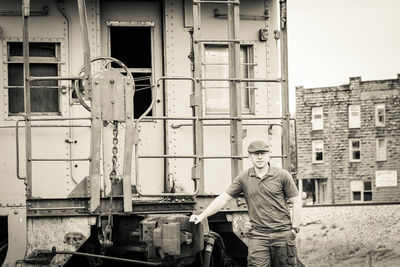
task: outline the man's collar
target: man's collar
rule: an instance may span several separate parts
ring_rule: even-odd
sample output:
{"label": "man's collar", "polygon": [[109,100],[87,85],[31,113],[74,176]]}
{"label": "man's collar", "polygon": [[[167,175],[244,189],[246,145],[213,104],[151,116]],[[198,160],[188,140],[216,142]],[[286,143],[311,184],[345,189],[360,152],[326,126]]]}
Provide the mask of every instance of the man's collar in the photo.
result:
{"label": "man's collar", "polygon": [[[249,169],[249,176],[252,177],[258,177],[255,171],[254,167],[253,167]],[[267,174],[267,177],[272,176],[273,176],[273,166],[272,168],[270,164],[268,161],[268,166],[269,166]],[[259,177],[262,178],[264,177]]]}

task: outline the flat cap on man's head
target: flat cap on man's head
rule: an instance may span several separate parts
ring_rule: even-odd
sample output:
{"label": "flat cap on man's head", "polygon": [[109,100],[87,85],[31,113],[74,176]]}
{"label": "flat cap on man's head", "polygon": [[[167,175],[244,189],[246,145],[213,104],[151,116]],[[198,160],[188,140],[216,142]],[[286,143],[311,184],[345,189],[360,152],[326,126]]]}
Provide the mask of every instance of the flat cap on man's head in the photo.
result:
{"label": "flat cap on man's head", "polygon": [[264,151],[268,152],[269,151],[269,147],[267,143],[264,141],[260,140],[256,140],[256,141],[251,142],[248,147],[248,152],[251,153],[259,151]]}

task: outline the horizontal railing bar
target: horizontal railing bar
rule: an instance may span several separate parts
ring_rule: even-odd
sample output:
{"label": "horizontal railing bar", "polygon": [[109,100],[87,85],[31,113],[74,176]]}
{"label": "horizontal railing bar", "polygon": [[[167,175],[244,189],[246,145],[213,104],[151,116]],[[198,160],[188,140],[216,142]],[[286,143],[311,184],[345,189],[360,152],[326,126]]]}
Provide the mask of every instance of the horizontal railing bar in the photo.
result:
{"label": "horizontal railing bar", "polygon": [[197,158],[197,156],[193,155],[153,155],[155,156],[148,155],[144,155],[142,156],[137,156],[140,158]]}
{"label": "horizontal railing bar", "polygon": [[195,80],[199,82],[202,81],[228,81],[247,82],[273,82],[280,83],[284,81],[281,79],[274,79],[248,78],[198,78]]}
{"label": "horizontal railing bar", "polygon": [[[29,119],[29,121],[62,121],[79,120],[92,120],[92,118],[88,117],[84,118],[45,118]],[[25,119],[21,119],[16,122],[22,122],[26,121]]]}
{"label": "horizontal railing bar", "polygon": [[38,161],[42,162],[47,161],[51,162],[56,161],[88,161],[92,160],[90,158],[80,159],[66,159],[68,158],[60,159],[52,158],[50,159],[42,158],[39,158],[35,159],[30,159],[30,161]]}
{"label": "horizontal railing bar", "polygon": [[[46,86],[32,86],[31,84],[30,88],[34,89],[38,88],[39,89],[45,88],[56,89],[61,89],[65,87],[61,85],[61,86],[54,85]],[[17,89],[21,88],[22,89],[24,88],[22,84],[21,86],[4,86],[4,88],[13,89]]]}
{"label": "horizontal railing bar", "polygon": [[[224,65],[228,66],[230,64],[228,63],[201,63],[202,65],[207,66],[212,66],[216,65],[217,66],[222,65],[226,66]],[[257,63],[239,63],[242,65],[256,66],[259,64]]]}
{"label": "horizontal railing bar", "polygon": [[[91,128],[91,126],[89,125],[32,125],[29,127],[34,128],[51,128],[53,127],[58,128],[72,128],[70,127],[76,128],[83,127],[87,128]],[[5,129],[10,128],[15,129],[15,126],[0,126],[0,129]],[[19,126],[19,128],[25,128],[25,125],[21,125],[23,126]]]}
{"label": "horizontal railing bar", "polygon": [[[283,126],[282,124],[274,123],[264,123],[260,124],[252,123],[254,124],[246,123],[245,123],[241,125],[244,126],[278,126],[282,127]],[[170,126],[174,129],[180,128],[182,126],[194,126],[194,124],[173,124]],[[228,123],[219,123],[215,124],[203,124],[203,126],[230,126],[230,124]]]}
{"label": "horizontal railing bar", "polygon": [[280,117],[241,117],[243,118],[235,117],[146,117],[142,119],[145,120],[193,120],[241,120],[283,120],[286,118]]}
{"label": "horizontal railing bar", "polygon": [[193,3],[193,4],[204,3],[222,4],[240,4],[240,1],[229,1],[231,0],[224,1],[220,1],[216,0],[218,1],[206,0],[194,0]]}
{"label": "horizontal railing bar", "polygon": [[204,42],[211,43],[227,43],[231,42],[236,43],[240,43],[240,39],[196,39],[195,38],[194,43],[206,43]]}
{"label": "horizontal railing bar", "polygon": [[[248,156],[218,156],[220,155],[214,156],[205,156],[187,155],[142,155],[137,157],[142,158],[190,158],[209,159],[223,159],[242,158],[240,159],[248,158]],[[282,155],[278,155],[274,156],[270,156],[270,158],[280,158],[285,157]]]}
{"label": "horizontal railing bar", "polygon": [[27,79],[30,81],[50,80],[84,80],[85,78],[86,77],[76,76],[45,76],[41,77],[35,76],[31,76]]}

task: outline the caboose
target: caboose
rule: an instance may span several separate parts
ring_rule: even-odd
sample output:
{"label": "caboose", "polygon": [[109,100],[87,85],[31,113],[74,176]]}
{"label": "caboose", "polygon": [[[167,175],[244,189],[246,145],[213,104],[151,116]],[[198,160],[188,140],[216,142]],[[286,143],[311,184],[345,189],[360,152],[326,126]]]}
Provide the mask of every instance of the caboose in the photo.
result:
{"label": "caboose", "polygon": [[286,6],[286,0],[142,0],[54,0],[25,0],[0,2],[0,46],[3,62],[0,66],[2,85],[0,122],[1,162],[0,185],[0,262],[3,266],[73,266],[77,265],[106,266],[114,261],[147,266],[238,266],[245,264],[247,235],[250,225],[244,198],[240,196],[219,212],[197,226],[189,222],[189,215],[202,211],[242,170],[251,166],[246,151],[248,144],[255,139],[266,139],[272,147],[272,164],[289,169],[289,129]]}

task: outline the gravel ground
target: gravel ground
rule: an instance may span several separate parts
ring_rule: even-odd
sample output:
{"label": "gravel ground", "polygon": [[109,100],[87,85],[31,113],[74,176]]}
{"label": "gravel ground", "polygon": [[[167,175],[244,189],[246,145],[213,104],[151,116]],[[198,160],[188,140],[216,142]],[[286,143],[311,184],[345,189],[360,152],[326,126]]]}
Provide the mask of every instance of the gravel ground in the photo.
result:
{"label": "gravel ground", "polygon": [[306,266],[375,266],[400,266],[400,204],[395,205],[372,205],[321,207],[304,207],[301,231],[297,238],[297,245],[299,257]]}

